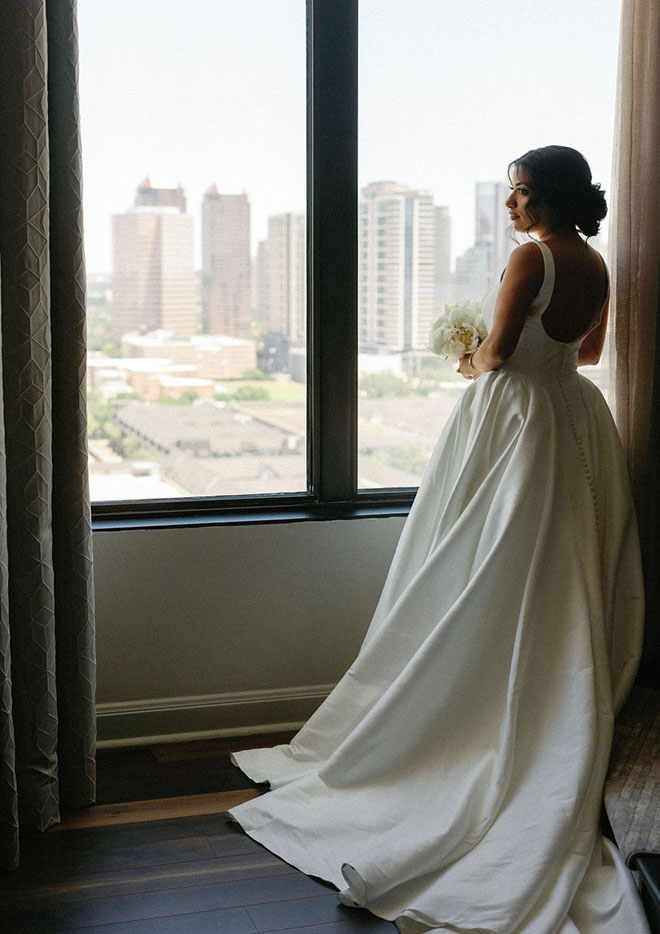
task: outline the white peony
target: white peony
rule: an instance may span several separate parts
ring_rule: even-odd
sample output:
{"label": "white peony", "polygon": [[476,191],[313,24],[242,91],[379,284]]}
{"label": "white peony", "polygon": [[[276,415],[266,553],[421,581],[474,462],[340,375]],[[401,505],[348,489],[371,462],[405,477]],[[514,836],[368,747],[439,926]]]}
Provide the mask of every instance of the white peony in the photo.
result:
{"label": "white peony", "polygon": [[463,301],[450,305],[445,305],[442,314],[432,325],[428,347],[433,353],[455,362],[466,353],[476,350],[488,333],[478,304],[474,302]]}

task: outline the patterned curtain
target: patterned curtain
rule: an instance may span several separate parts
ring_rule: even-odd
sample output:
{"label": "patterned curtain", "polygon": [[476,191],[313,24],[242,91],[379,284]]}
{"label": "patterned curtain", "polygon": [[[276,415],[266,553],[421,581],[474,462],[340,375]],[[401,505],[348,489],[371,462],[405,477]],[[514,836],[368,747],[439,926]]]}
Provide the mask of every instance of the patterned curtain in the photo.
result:
{"label": "patterned curtain", "polygon": [[658,522],[660,518],[660,358],[660,332],[657,327],[660,269],[660,90],[660,5],[657,0],[622,0],[613,178],[613,220],[610,233],[614,257],[612,272],[613,318],[616,348],[616,407],[617,423],[627,455],[638,518],[645,568],[647,622],[643,669],[649,672],[660,663],[660,537]]}
{"label": "patterned curtain", "polygon": [[18,832],[42,831],[59,821],[59,807],[78,807],[93,803],[95,783],[94,649],[91,532],[87,469],[85,385],[85,278],[82,240],[81,171],[77,91],[77,40],[75,0],[1,0],[0,9],[0,249],[2,372],[0,499],[0,866],[13,869],[18,863]]}

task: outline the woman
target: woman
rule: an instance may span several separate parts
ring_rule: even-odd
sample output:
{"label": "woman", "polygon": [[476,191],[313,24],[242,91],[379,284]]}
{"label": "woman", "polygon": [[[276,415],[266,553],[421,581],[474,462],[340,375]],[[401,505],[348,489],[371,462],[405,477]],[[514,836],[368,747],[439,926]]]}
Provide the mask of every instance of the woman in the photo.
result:
{"label": "woman", "polygon": [[523,934],[642,934],[648,930],[631,876],[614,847],[599,834],[598,823],[615,710],[622,704],[634,677],[641,645],[642,591],[637,534],[621,446],[606,403],[595,385],[577,373],[577,364],[598,362],[605,336],[608,286],[604,262],[579,234],[595,235],[607,207],[581,154],[561,146],[526,152],[510,165],[511,194],[507,202],[514,229],[535,237],[514,250],[497,292],[484,303],[489,334],[479,350],[460,359],[460,373],[472,381],[438,440],[400,540],[377,608],[356,661],[290,745],[235,753],[234,762],[256,781],[270,781],[272,791],[229,811],[251,836],[302,870],[336,884],[342,903],[362,906],[395,923],[404,934],[427,930]]}

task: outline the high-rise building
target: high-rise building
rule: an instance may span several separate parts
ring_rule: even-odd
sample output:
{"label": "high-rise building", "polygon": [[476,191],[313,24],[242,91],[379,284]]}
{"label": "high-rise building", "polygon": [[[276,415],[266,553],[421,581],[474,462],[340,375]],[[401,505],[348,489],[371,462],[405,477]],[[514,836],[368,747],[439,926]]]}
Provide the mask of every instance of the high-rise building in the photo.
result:
{"label": "high-rise building", "polygon": [[359,250],[359,341],[361,349],[394,352],[426,348],[433,315],[434,291],[434,278],[435,221],[432,196],[429,192],[412,190],[408,187],[391,181],[368,184],[363,190],[359,210],[358,246]]}
{"label": "high-rise building", "polygon": [[136,192],[135,207],[176,207],[181,214],[186,214],[186,201],[183,188],[179,183],[176,188],[171,189],[167,188],[155,188],[151,186],[150,178],[148,177],[141,183]]}
{"label": "high-rise building", "polygon": [[451,218],[448,206],[434,206],[434,213],[435,222],[434,227],[435,236],[434,243],[434,306],[437,312],[446,303],[451,300]]}
{"label": "high-rise building", "polygon": [[486,249],[488,254],[488,288],[498,280],[507,263],[509,255],[517,244],[506,233],[510,220],[505,203],[510,193],[509,187],[505,182],[490,181],[476,183],[475,214],[475,245]]}
{"label": "high-rise building", "polygon": [[267,308],[269,329],[272,333],[285,336],[292,346],[300,345],[305,342],[306,324],[306,219],[304,214],[285,213],[268,217],[267,262]]}
{"label": "high-rise building", "polygon": [[255,319],[257,324],[270,328],[268,296],[269,285],[268,264],[268,240],[258,241],[256,257],[253,270],[254,274],[253,285],[253,303],[255,310]]}
{"label": "high-rise building", "polygon": [[250,207],[247,194],[220,194],[214,184],[204,194],[202,209],[202,324],[204,333],[225,335],[244,338],[253,335],[250,240]]}
{"label": "high-rise building", "polygon": [[124,214],[113,216],[112,330],[116,337],[132,332],[165,329],[179,336],[191,335],[198,330],[198,311],[196,297],[193,246],[193,219],[185,213],[185,199],[182,187],[173,189],[152,188],[148,177],[137,189],[134,208]]}
{"label": "high-rise building", "polygon": [[491,278],[490,270],[491,256],[490,248],[482,243],[469,247],[462,255],[457,256],[452,288],[452,301],[466,300],[480,302],[488,291]]}
{"label": "high-rise building", "polygon": [[456,269],[453,277],[452,300],[468,299],[474,301],[481,301],[485,295],[499,280],[516,242],[506,234],[511,222],[505,204],[510,192],[507,183],[491,181],[477,183],[475,187],[475,243],[456,259]]}

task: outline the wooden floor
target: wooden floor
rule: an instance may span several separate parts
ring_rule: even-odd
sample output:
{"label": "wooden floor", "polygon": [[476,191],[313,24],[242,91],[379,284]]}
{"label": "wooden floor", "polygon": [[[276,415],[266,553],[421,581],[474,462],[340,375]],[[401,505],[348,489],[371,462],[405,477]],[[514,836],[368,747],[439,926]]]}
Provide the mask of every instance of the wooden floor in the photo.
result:
{"label": "wooden floor", "polygon": [[230,762],[230,753],[240,749],[274,745],[290,742],[293,732],[222,738],[207,740],[122,748],[105,748],[97,751],[97,803],[102,804],[200,794],[213,791],[225,791],[259,787]]}
{"label": "wooden floor", "polygon": [[[334,886],[300,873],[251,839],[223,813],[229,808],[263,792],[248,781],[252,787],[105,804],[69,814],[57,828],[22,841],[21,868],[0,878],[1,934],[50,934],[88,931],[92,934],[243,934],[290,931],[305,934],[396,934],[395,926],[364,911],[339,904]],[[160,751],[162,762],[183,762],[220,755],[221,746],[189,744]],[[164,780],[158,785],[161,792],[168,789]],[[133,779],[127,772],[127,787]]]}
{"label": "wooden floor", "polygon": [[[237,749],[290,741],[291,734],[269,735],[102,751],[98,755],[99,805],[65,815],[62,823],[45,834],[23,839],[20,869],[0,875],[0,934],[75,934],[252,934],[272,932],[299,934],[396,934],[395,926],[364,911],[340,905],[333,886],[304,875],[249,838],[225,813],[230,808],[264,792],[265,786],[256,785],[231,764],[228,754]],[[651,899],[655,876],[643,891],[653,931],[660,931],[657,896]]]}

